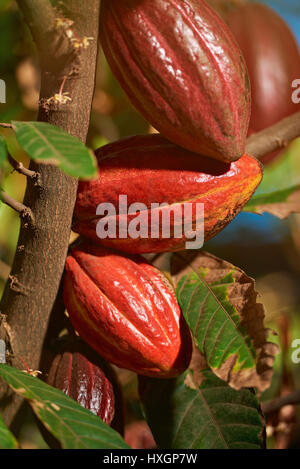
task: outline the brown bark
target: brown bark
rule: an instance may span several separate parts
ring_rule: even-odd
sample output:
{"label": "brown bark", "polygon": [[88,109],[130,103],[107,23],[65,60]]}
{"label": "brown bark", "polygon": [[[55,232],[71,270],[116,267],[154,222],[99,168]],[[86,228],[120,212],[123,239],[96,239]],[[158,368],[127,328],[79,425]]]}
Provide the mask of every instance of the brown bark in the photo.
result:
{"label": "brown bark", "polygon": [[254,134],[247,139],[246,152],[252,155],[259,159],[265,155],[274,151],[284,148],[293,140],[300,136],[300,111],[290,116],[283,119],[274,125]]}
{"label": "brown bark", "polygon": [[[1,318],[0,337],[5,339],[10,356],[9,363],[19,368],[25,368],[17,357],[21,357],[31,369],[38,369],[43,344],[47,330],[49,319],[59,287],[68,247],[74,205],[76,196],[77,180],[62,173],[57,167],[31,162],[30,169],[40,174],[40,184],[29,178],[23,204],[31,208],[34,219],[34,226],[21,219],[21,229],[13,266],[0,305]],[[68,9],[64,15],[74,21],[72,28],[78,38],[85,36],[94,38],[90,45],[75,52],[66,39],[63,29],[58,29],[54,20],[59,12],[51,10],[51,4],[46,0],[42,0],[47,7],[44,11],[36,0],[21,0],[19,5],[30,27],[37,44],[41,59],[42,76],[38,120],[48,122],[58,126],[85,142],[88,130],[95,79],[99,22],[100,0],[67,0],[63,3]],[[4,384],[0,382],[0,408],[6,424],[10,424],[21,402]],[[45,101],[57,93],[65,76],[68,76],[63,92],[68,91],[72,100],[64,105],[51,106],[48,110]]]}
{"label": "brown bark", "polygon": [[268,401],[263,402],[262,405],[262,409],[264,414],[271,414],[278,411],[279,410],[283,407],[289,405],[299,405],[300,403],[300,391],[298,390],[287,394],[283,395]]}

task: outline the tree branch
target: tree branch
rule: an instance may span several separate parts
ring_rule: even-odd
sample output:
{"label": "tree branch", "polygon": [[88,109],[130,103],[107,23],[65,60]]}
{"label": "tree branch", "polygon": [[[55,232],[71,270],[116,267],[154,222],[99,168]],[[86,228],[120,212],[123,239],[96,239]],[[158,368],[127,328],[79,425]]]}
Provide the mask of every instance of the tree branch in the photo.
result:
{"label": "tree branch", "polygon": [[4,203],[19,213],[21,218],[23,219],[27,219],[27,223],[29,223],[33,225],[34,219],[33,215],[30,208],[26,206],[22,203],[17,201],[10,196],[10,195],[3,191],[1,191],[1,199],[3,203]]}
{"label": "tree branch", "polygon": [[24,166],[21,162],[17,162],[9,153],[8,156],[8,160],[13,169],[18,172],[18,173],[30,178],[34,181],[35,181],[36,185],[40,185],[40,174],[36,172],[26,168]]}
{"label": "tree branch", "polygon": [[52,30],[55,26],[55,11],[50,1],[51,0],[17,0],[18,7],[22,11],[25,21],[28,26],[30,30],[34,40],[39,48],[46,38],[47,32]]}
{"label": "tree branch", "polygon": [[[26,227],[22,223],[13,266],[0,305],[0,338],[5,340],[7,349],[10,355],[9,364],[20,368],[20,363],[14,357],[21,357],[31,369],[39,369],[42,350],[52,309],[55,302],[62,276],[69,243],[72,219],[77,189],[77,180],[68,176],[55,166],[41,164],[31,160],[29,170],[40,174],[40,186],[37,186],[32,178],[28,178],[23,205],[30,207],[35,221],[35,227]],[[64,45],[66,36],[62,28],[52,30],[55,12],[46,0],[19,0],[18,3],[31,28],[39,51],[41,63],[41,84],[38,120],[56,125],[85,142],[89,126],[91,107],[94,90],[98,40],[100,0],[90,0],[86,2],[79,0],[65,0],[64,4],[70,13],[70,23],[77,37],[91,37],[95,38],[87,48],[83,47],[70,53],[70,44],[61,48],[60,39]],[[10,425],[22,401],[1,381],[0,386],[0,410],[7,425]],[[68,76],[65,86],[72,100],[68,103],[45,106],[46,102],[59,91],[64,76]],[[66,60],[62,60],[64,53]]]}
{"label": "tree branch", "polygon": [[7,123],[0,123],[0,127],[8,129],[12,129],[13,131],[14,127],[12,124]]}
{"label": "tree branch", "polygon": [[287,405],[299,405],[300,403],[300,391],[295,391],[295,392],[281,396],[272,400],[267,401],[262,403],[262,410],[264,414],[271,414],[279,410],[283,407]]}
{"label": "tree branch", "polygon": [[54,8],[49,0],[16,0],[19,7],[23,15],[24,19],[30,30],[39,52],[41,68],[55,73],[61,69],[64,61],[69,64],[74,61],[75,53],[71,46],[70,42],[62,29],[57,26],[58,11]]}
{"label": "tree branch", "polygon": [[250,136],[247,140],[246,150],[248,154],[252,155],[259,159],[265,155],[274,151],[284,148],[293,140],[300,136],[300,112],[298,112],[282,120],[276,124],[264,130]]}

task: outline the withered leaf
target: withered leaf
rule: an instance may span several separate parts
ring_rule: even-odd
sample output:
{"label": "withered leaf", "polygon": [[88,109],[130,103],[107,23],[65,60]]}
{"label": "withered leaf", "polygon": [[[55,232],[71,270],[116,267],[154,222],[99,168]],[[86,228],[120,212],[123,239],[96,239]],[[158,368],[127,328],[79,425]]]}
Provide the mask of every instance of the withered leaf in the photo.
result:
{"label": "withered leaf", "polygon": [[208,368],[207,363],[205,357],[199,350],[195,342],[193,344],[193,351],[191,361],[189,365],[189,372],[186,376],[184,383],[186,386],[192,389],[197,389],[197,387],[201,386],[202,382],[203,382],[204,378],[202,371]]}
{"label": "withered leaf", "polygon": [[265,314],[263,305],[257,301],[258,294],[255,289],[255,281],[249,277],[239,268],[206,252],[187,251],[172,254],[171,270],[177,289],[177,297],[185,318],[200,351],[205,357],[208,365],[216,375],[235,389],[240,389],[244,387],[255,387],[261,392],[268,388],[272,379],[274,357],[278,350],[278,346],[268,341],[269,330],[264,327],[264,318]]}

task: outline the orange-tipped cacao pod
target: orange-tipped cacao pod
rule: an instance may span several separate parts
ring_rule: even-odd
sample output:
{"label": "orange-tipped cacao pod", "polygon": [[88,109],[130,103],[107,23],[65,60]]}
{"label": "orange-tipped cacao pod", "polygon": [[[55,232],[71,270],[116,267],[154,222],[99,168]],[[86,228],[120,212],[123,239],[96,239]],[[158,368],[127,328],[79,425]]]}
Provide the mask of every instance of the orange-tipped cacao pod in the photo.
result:
{"label": "orange-tipped cacao pod", "polygon": [[51,364],[47,379],[48,384],[62,391],[67,395],[79,403],[82,407],[86,408],[103,420],[106,424],[110,425],[114,419],[115,411],[115,398],[114,385],[116,385],[116,376],[111,366],[107,363],[87,346],[79,340],[63,347],[54,358]]}
{"label": "orange-tipped cacao pod", "polygon": [[236,160],[244,154],[250,114],[250,91],[249,80],[244,60],[229,28],[203,0],[102,0],[100,37],[107,60],[115,76],[137,110],[167,139],[191,151],[227,162]]}
{"label": "orange-tipped cacao pod", "polygon": [[[250,77],[252,102],[251,107],[251,116],[249,130],[250,135],[276,123],[282,119],[300,110],[300,104],[292,100],[293,89],[292,85],[295,80],[300,78],[300,55],[298,45],[287,23],[271,8],[260,3],[234,2],[229,0],[220,3],[220,12],[223,18],[227,23],[238,43],[245,59]],[[280,152],[273,152],[261,158],[264,163],[270,162]]]}
{"label": "orange-tipped cacao pod", "polygon": [[172,287],[160,271],[148,263],[141,257],[126,257],[117,253],[94,245],[83,244],[74,248],[66,261],[64,284],[64,299],[72,324],[83,340],[102,356],[119,367],[128,369],[142,375],[167,378],[179,375],[187,368],[191,357],[191,340],[188,328],[183,318]]}
{"label": "orange-tipped cacao pod", "polygon": [[[199,239],[208,240],[222,230],[240,211],[248,201],[262,179],[261,164],[253,157],[245,155],[237,161],[229,164],[194,154],[166,140],[158,134],[152,134],[127,138],[100,148],[96,153],[98,159],[99,171],[98,179],[92,181],[79,183],[73,230],[103,245],[125,252],[134,253],[165,252],[176,251],[185,249],[193,233]],[[137,202],[144,204],[145,208],[139,215],[140,224],[146,229],[144,233],[141,229],[139,237],[129,236],[131,223],[135,223],[137,215],[135,211],[131,213],[123,212],[119,196],[126,195],[128,208]],[[115,207],[115,216],[112,212],[109,217],[96,215],[97,206],[105,203]],[[116,226],[116,230],[103,235],[101,239],[98,230],[99,222],[107,221],[112,227]],[[193,226],[193,231],[185,230],[182,225],[186,208],[187,203],[191,211],[190,221]],[[204,211],[204,230],[196,208],[203,203]],[[163,233],[164,221],[170,221],[170,232]],[[167,204],[156,208],[153,204]],[[173,215],[174,211],[180,216],[176,219]]]}

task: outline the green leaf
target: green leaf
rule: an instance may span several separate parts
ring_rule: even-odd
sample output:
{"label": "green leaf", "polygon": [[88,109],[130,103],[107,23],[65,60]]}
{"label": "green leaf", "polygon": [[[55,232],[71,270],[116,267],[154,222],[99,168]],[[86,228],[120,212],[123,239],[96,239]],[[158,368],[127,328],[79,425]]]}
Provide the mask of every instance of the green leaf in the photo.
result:
{"label": "green leaf", "polygon": [[78,139],[65,132],[58,127],[42,122],[22,122],[12,121],[18,142],[22,148],[28,155],[31,158],[41,162],[49,163],[58,165],[63,171],[72,176],[84,179],[91,179],[97,176],[97,163],[93,152],[89,149]]}
{"label": "green leaf", "polygon": [[15,449],[19,446],[15,438],[12,433],[8,430],[3,421],[2,417],[0,415],[0,449]]}
{"label": "green leaf", "polygon": [[294,187],[300,185],[300,161],[299,157],[300,147],[300,137],[291,143],[285,151],[272,162],[264,167],[264,174],[263,179],[256,192],[255,195],[264,195],[285,189],[289,189]]}
{"label": "green leaf", "polygon": [[247,389],[236,391],[214,375],[208,368],[201,371],[201,379],[195,377],[193,370],[188,370],[177,379],[167,380],[162,380],[140,377],[140,395],[147,420],[159,448],[190,449],[260,449],[263,444],[262,440],[263,426],[260,416],[259,407],[255,394]]}
{"label": "green leaf", "polygon": [[245,387],[255,387],[262,391],[266,390],[269,386],[272,378],[274,357],[278,350],[276,345],[267,341],[269,331],[264,328],[264,306],[256,301],[257,297],[254,280],[248,277],[242,270],[223,260],[203,251],[196,253],[174,253],[171,260],[171,273],[177,276],[177,297],[185,318],[200,351],[205,356],[208,365],[217,376],[230,384],[233,388],[238,389]]}
{"label": "green leaf", "polygon": [[129,447],[124,441],[119,434],[108,426],[98,417],[61,392],[27,373],[6,365],[0,363],[0,376],[9,384],[12,389],[24,398],[28,400],[37,416],[61,444],[63,449],[128,449]]}
{"label": "green leaf", "polygon": [[282,219],[287,217],[293,213],[300,213],[300,185],[298,185],[293,187],[273,192],[263,195],[255,195],[246,205],[243,210],[247,212],[251,212],[259,214],[266,212],[270,213]]}
{"label": "green leaf", "polygon": [[7,150],[6,143],[3,137],[0,134],[0,169],[2,168],[7,158]]}

